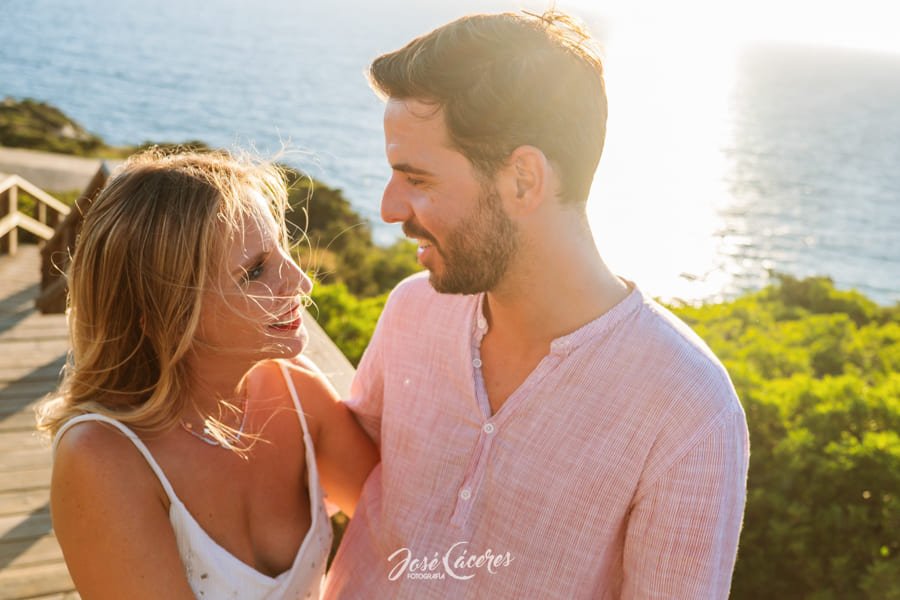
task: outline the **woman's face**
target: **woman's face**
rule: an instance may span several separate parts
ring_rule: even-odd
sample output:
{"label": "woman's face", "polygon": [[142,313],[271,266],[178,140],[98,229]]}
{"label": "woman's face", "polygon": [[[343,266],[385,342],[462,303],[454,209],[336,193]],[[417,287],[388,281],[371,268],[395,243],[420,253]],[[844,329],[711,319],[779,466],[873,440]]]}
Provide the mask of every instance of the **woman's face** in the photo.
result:
{"label": "woman's face", "polygon": [[279,228],[262,196],[254,190],[251,200],[259,205],[253,214],[244,216],[240,228],[226,251],[224,265],[214,277],[214,282],[204,293],[197,339],[219,359],[231,357],[256,361],[268,358],[297,356],[308,342],[308,334],[302,322],[304,302],[313,284],[279,243]]}

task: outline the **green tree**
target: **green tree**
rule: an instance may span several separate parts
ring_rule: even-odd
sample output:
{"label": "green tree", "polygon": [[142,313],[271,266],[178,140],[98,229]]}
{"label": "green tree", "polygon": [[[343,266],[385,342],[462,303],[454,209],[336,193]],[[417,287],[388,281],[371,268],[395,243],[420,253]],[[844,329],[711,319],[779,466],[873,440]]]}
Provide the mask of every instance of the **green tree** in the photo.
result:
{"label": "green tree", "polygon": [[733,598],[900,598],[900,499],[900,317],[897,307],[880,307],[857,292],[837,291],[827,278],[794,279],[782,276],[776,285],[723,304],[674,308],[710,345],[728,368],[746,411],[751,440],[747,506],[732,590]]}

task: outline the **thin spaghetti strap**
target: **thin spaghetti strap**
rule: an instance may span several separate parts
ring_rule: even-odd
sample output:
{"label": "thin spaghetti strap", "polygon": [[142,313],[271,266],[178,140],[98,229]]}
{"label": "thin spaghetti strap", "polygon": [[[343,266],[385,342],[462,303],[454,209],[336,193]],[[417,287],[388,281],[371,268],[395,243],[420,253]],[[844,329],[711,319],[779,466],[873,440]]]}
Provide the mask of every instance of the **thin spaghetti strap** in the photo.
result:
{"label": "thin spaghetti strap", "polygon": [[311,439],[304,412],[301,405],[293,380],[285,364],[281,361],[277,361],[281,369],[281,371],[291,396],[297,412],[304,432],[304,436]]}
{"label": "thin spaghetti strap", "polygon": [[159,480],[171,502],[179,501],[162,469],[153,457],[148,448],[136,434],[125,425],[104,415],[96,414],[85,414],[68,420],[59,430],[53,439],[52,452],[55,454],[59,442],[64,434],[72,427],[80,423],[90,421],[99,421],[113,426],[129,439],[141,453]]}

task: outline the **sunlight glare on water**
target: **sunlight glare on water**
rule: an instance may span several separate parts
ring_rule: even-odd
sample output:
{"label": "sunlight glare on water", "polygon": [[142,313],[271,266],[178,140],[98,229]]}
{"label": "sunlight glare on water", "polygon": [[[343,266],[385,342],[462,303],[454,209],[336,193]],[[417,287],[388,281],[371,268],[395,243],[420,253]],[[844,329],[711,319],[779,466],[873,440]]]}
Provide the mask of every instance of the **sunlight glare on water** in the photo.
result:
{"label": "sunlight glare on water", "polygon": [[716,260],[722,225],[719,210],[729,199],[724,180],[728,164],[722,150],[731,134],[729,104],[733,90],[736,50],[726,42],[682,34],[662,23],[658,26],[644,25],[642,31],[614,37],[606,49],[605,67],[610,109],[606,144],[588,204],[589,219],[601,253],[614,271],[637,282],[648,294],[687,300],[709,298],[726,289],[729,275]]}

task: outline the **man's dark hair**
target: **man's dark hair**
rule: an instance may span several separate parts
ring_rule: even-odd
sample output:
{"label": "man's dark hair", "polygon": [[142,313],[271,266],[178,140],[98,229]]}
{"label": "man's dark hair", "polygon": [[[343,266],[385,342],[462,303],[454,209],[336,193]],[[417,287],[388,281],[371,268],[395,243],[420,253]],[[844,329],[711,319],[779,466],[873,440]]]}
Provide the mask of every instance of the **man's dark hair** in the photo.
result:
{"label": "man's dark hair", "polygon": [[541,15],[509,13],[465,16],[416,39],[399,50],[377,57],[370,67],[369,78],[374,89],[383,97],[420,100],[443,110],[451,142],[482,174],[491,177],[505,164],[511,152],[521,145],[533,145],[543,152],[560,175],[562,200],[577,203],[586,201],[602,150],[605,136],[607,109],[602,63],[587,33],[567,15],[552,11]]}

